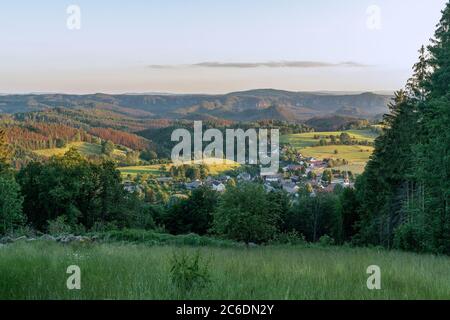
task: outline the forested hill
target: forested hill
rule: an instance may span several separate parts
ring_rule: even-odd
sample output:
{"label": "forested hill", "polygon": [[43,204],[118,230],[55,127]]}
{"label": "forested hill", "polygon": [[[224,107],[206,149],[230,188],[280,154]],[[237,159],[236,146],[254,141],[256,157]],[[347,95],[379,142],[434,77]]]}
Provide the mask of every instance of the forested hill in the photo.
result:
{"label": "forested hill", "polygon": [[76,95],[54,94],[6,95],[0,96],[0,112],[8,114],[43,110],[57,107],[75,109],[82,108],[108,110],[128,116],[143,118],[196,119],[222,119],[240,121],[250,121],[271,119],[292,121],[309,119],[317,116],[332,115],[337,115],[361,117],[372,117],[386,112],[388,103],[392,97],[388,95],[380,95],[372,93],[352,94],[333,94],[294,92],[265,89],[218,95],[121,95],[94,94],[90,95]]}

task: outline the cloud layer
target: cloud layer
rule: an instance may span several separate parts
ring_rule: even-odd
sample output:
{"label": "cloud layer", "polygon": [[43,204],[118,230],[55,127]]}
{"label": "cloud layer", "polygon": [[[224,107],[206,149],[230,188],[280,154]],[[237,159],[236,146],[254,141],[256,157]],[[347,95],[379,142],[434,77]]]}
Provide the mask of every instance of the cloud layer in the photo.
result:
{"label": "cloud layer", "polygon": [[236,68],[240,69],[263,68],[333,68],[337,67],[354,68],[362,68],[369,67],[369,65],[359,63],[350,61],[335,63],[324,62],[318,61],[271,61],[267,62],[202,62],[194,64],[186,65],[149,65],[148,67],[156,69],[175,68],[197,67],[210,68]]}

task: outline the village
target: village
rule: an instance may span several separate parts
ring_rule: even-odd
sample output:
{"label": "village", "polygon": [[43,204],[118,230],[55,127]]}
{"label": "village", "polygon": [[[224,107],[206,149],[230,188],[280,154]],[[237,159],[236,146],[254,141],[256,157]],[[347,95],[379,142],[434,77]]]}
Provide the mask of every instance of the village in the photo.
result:
{"label": "village", "polygon": [[197,169],[187,165],[183,170],[175,170],[173,166],[170,170],[165,170],[158,176],[143,174],[138,174],[134,177],[128,176],[124,183],[124,189],[130,193],[134,193],[143,198],[150,194],[151,202],[158,202],[155,198],[155,193],[167,193],[161,198],[171,199],[186,198],[190,192],[201,187],[207,187],[219,193],[225,192],[228,186],[245,182],[262,184],[266,192],[283,191],[287,193],[293,202],[298,198],[300,189],[306,190],[313,198],[319,193],[332,193],[337,188],[354,188],[354,177],[352,172],[337,170],[330,166],[330,159],[317,159],[313,157],[305,157],[299,152],[287,146],[283,146],[280,151],[280,166],[278,173],[270,175],[261,175],[256,165],[243,165],[219,174],[210,174],[206,166],[196,165]]}

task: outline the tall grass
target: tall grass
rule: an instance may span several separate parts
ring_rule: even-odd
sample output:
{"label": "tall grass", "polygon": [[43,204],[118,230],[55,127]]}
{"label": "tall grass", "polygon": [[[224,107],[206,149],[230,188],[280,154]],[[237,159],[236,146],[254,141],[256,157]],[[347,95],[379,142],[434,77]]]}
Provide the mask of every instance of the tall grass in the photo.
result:
{"label": "tall grass", "polygon": [[[62,245],[50,242],[22,243],[0,247],[0,299],[284,299],[450,299],[450,258],[395,252],[378,251],[371,249],[287,247],[274,247],[242,248],[151,246],[139,244],[118,244]],[[174,285],[170,273],[173,255],[180,251],[193,256],[200,250],[201,257],[208,261],[209,280],[207,285],[193,288],[187,292]],[[382,274],[382,289],[378,291],[367,290],[367,267],[374,264],[380,266]],[[81,269],[81,290],[70,291],[66,287],[68,265],[78,265]]]}

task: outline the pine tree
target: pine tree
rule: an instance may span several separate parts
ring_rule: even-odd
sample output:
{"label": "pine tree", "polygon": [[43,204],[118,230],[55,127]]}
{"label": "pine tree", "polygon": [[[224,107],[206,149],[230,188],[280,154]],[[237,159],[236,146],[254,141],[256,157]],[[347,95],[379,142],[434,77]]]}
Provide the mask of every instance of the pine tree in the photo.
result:
{"label": "pine tree", "polygon": [[413,67],[414,76],[408,80],[406,87],[408,95],[414,99],[421,101],[424,101],[426,96],[427,92],[426,88],[424,87],[425,83],[429,78],[430,74],[430,65],[428,53],[427,49],[423,45],[419,50],[419,60]]}
{"label": "pine tree", "polygon": [[395,93],[395,97],[389,107],[390,113],[384,116],[384,124],[385,128],[382,135],[376,140],[374,153],[366,168],[364,175],[358,180],[357,187],[358,202],[362,203],[360,225],[360,240],[364,243],[373,243],[388,247],[392,246],[396,228],[406,220],[404,206],[410,192],[412,184],[408,175],[412,165],[411,152],[415,137],[416,114],[414,104],[403,89]]}
{"label": "pine tree", "polygon": [[444,11],[431,44],[428,48],[430,55],[428,62],[432,70],[430,75],[423,85],[428,92],[426,100],[421,110],[421,129],[417,145],[414,150],[414,155],[416,162],[416,178],[423,182],[424,209],[426,216],[427,226],[430,230],[430,244],[436,252],[450,254],[450,210],[449,206],[450,194],[450,3],[448,3]]}
{"label": "pine tree", "polygon": [[424,85],[426,89],[430,91],[432,97],[438,98],[449,94],[450,86],[450,9],[450,1],[446,6],[442,13],[442,17],[437,27],[434,38],[431,40],[431,44],[428,48],[430,55],[430,59],[427,60],[432,70],[432,74]]}

